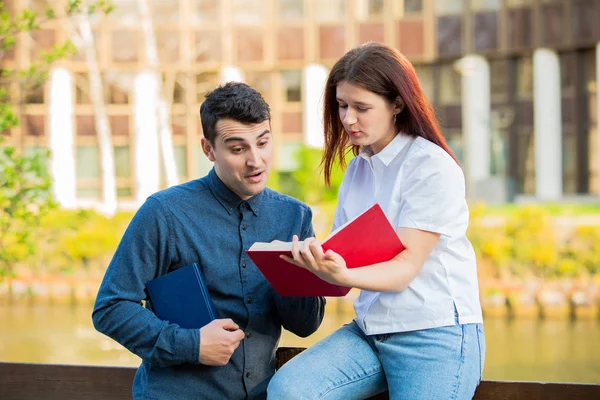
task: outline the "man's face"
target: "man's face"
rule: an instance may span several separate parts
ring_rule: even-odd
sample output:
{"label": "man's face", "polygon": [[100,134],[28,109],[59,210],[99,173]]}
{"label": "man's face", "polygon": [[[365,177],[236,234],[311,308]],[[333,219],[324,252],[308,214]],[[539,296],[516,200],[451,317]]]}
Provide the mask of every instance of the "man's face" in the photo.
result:
{"label": "man's face", "polygon": [[220,119],[215,126],[217,134],[214,140],[214,145],[204,138],[202,140],[202,146],[205,154],[214,164],[215,171],[217,175],[225,185],[242,199],[246,200],[260,193],[266,186],[273,155],[273,148],[272,137],[269,120],[254,124],[247,124],[229,119]]}

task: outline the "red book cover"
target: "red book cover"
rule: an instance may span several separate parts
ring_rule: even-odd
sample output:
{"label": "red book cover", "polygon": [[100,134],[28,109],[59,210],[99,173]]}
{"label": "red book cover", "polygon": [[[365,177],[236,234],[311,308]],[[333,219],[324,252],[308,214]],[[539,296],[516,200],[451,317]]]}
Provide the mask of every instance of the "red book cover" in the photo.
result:
{"label": "red book cover", "polygon": [[[322,244],[324,251],[331,249],[342,256],[346,262],[348,268],[362,267],[382,262],[388,261],[405,249],[392,226],[379,205],[376,204],[332,233]],[[341,297],[346,295],[351,288],[328,283],[307,270],[282,260],[279,256],[283,254],[291,256],[291,243],[274,242],[276,243],[256,243],[246,251],[249,256],[280,296],[324,296]]]}

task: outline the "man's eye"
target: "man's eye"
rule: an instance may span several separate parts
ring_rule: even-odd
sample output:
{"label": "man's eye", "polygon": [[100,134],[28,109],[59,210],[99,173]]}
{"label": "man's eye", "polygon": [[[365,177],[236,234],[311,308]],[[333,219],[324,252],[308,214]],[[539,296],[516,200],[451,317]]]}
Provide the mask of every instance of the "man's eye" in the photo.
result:
{"label": "man's eye", "polygon": [[234,147],[236,148],[233,148],[230,150],[234,153],[241,153],[243,150],[243,148],[239,147]]}
{"label": "man's eye", "polygon": [[268,143],[268,141],[264,140],[266,141],[262,141],[257,144],[261,147],[262,147],[266,146]]}

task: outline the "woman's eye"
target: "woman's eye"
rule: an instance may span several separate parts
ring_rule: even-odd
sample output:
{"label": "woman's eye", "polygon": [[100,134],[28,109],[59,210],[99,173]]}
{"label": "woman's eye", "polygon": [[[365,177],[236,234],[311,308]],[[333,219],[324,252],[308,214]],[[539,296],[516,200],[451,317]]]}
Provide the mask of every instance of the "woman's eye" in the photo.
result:
{"label": "woman's eye", "polygon": [[339,108],[344,109],[348,107],[346,104],[339,104]]}

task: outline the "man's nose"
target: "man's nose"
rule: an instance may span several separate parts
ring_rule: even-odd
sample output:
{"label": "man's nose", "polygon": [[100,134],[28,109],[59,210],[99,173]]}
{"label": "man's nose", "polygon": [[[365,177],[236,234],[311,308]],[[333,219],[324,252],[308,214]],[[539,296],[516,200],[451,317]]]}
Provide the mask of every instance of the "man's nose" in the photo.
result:
{"label": "man's nose", "polygon": [[248,152],[247,165],[253,167],[261,165],[260,156],[258,149],[253,148]]}

